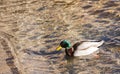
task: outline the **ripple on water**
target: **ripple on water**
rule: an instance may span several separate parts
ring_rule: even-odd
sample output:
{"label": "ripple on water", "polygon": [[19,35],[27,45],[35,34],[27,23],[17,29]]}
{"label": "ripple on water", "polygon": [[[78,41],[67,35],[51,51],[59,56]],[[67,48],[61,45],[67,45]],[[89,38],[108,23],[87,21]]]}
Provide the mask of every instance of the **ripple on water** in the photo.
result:
{"label": "ripple on water", "polygon": [[105,5],[104,8],[115,7],[119,5],[120,4],[117,4],[113,1],[108,1],[108,2],[103,5]]}
{"label": "ripple on water", "polygon": [[57,41],[59,39],[54,39],[50,40],[45,40],[46,43],[52,43]]}
{"label": "ripple on water", "polygon": [[60,37],[60,35],[57,35],[57,32],[53,32],[50,34],[46,34],[48,35],[43,36],[43,38],[53,38]]}

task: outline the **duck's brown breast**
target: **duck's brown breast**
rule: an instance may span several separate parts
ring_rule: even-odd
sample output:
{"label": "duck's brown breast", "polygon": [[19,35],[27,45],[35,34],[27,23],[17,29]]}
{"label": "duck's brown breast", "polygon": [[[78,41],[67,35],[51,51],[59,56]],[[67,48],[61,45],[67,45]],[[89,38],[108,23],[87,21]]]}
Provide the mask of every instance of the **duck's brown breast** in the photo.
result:
{"label": "duck's brown breast", "polygon": [[73,56],[74,52],[74,49],[72,48],[68,49],[65,49],[66,55],[71,56]]}

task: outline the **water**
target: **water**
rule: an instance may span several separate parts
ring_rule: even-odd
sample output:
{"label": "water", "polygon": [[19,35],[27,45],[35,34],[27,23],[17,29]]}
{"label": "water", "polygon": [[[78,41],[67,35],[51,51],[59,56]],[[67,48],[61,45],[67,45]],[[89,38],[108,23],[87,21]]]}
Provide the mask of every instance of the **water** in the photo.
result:
{"label": "water", "polygon": [[[0,10],[1,14],[0,19],[0,36],[8,40],[8,44],[12,45],[9,47],[11,54],[12,55],[16,54],[15,59],[10,59],[15,61],[13,65],[14,65],[15,69],[11,68],[11,73],[19,71],[22,73],[29,74],[119,74],[120,64],[120,58],[119,60],[120,54],[120,22],[119,9],[120,5],[120,1],[106,0],[105,1],[99,0],[91,0],[87,1],[87,0],[83,1],[77,0],[74,1],[69,3],[65,1],[63,2],[47,0],[38,0],[40,1],[35,0],[23,1],[17,0],[13,0],[9,1],[5,0],[4,1],[0,1]],[[106,41],[104,45],[100,47],[101,51],[100,54],[99,52],[100,58],[99,59],[91,58],[69,58],[65,56],[64,49],[63,50],[59,52],[55,50],[58,45],[59,45],[60,41],[65,39],[70,40],[72,44],[72,46],[75,42],[85,40],[102,40],[102,39]],[[5,37],[8,36],[7,38]],[[19,60],[14,60],[17,59]]]}

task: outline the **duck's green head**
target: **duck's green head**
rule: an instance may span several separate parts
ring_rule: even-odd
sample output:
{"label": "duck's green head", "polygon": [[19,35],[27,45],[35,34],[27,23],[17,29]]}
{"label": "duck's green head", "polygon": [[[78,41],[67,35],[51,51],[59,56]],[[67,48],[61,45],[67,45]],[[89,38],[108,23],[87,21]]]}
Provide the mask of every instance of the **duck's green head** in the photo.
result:
{"label": "duck's green head", "polygon": [[58,51],[62,49],[62,48],[69,49],[71,46],[70,42],[68,40],[65,40],[61,41],[61,42],[59,46],[56,50]]}

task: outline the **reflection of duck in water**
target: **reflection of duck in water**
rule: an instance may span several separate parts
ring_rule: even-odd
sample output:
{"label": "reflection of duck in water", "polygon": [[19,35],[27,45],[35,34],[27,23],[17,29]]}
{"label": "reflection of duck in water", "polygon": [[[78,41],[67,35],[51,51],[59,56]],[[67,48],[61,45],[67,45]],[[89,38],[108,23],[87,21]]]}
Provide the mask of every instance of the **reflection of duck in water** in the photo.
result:
{"label": "reflection of duck in water", "polygon": [[103,39],[102,41],[86,41],[78,42],[73,45],[73,48],[71,45],[69,41],[65,40],[62,40],[64,41],[61,41],[60,45],[57,49],[58,51],[62,49],[63,48],[65,48],[66,55],[71,56],[85,56],[92,55],[96,57],[97,58],[99,58],[99,54],[98,56],[97,53],[94,53],[100,50],[99,49],[98,47],[102,45],[104,43]]}

